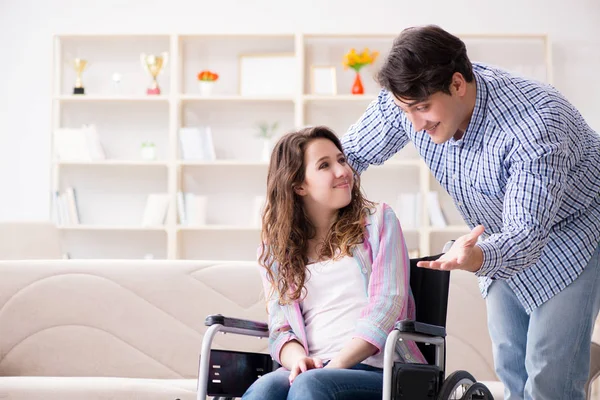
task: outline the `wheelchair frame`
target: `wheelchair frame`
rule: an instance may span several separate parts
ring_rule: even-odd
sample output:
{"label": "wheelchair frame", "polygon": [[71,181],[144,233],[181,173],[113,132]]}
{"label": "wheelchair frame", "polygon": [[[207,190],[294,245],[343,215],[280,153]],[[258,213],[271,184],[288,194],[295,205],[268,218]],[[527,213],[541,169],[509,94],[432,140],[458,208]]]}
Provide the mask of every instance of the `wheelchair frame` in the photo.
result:
{"label": "wheelchair frame", "polygon": [[[417,322],[410,320],[405,320],[397,323],[387,338],[384,349],[383,396],[383,400],[392,400],[392,387],[395,347],[398,340],[410,340],[435,346],[435,366],[439,369],[443,381],[445,362],[445,328]],[[260,338],[269,338],[268,324],[260,322],[240,319],[232,319],[218,315],[208,316],[206,322],[209,326],[203,340],[201,354],[211,354],[213,338],[220,332],[250,336]],[[206,400],[209,381],[210,357],[200,357],[197,400]],[[214,322],[219,319],[221,323]]]}
{"label": "wheelchair frame", "polygon": [[[413,371],[421,368],[424,364],[410,364],[396,363],[394,360],[396,343],[400,340],[409,340],[427,345],[435,345],[434,360],[429,360],[428,367],[437,367],[438,379],[438,389],[435,393],[436,400],[446,383],[453,384],[445,375],[445,340],[446,332],[445,328],[449,279],[449,272],[443,272],[447,278],[439,280],[445,294],[444,305],[431,315],[425,315],[422,320],[429,322],[431,320],[442,324],[445,326],[435,325],[417,321],[419,317],[419,299],[425,303],[429,302],[415,291],[421,292],[421,287],[428,278],[423,274],[423,282],[416,282],[422,277],[417,277],[412,271],[419,271],[416,262],[423,260],[435,260],[450,249],[454,241],[446,242],[442,254],[410,260],[411,264],[411,289],[415,295],[415,303],[417,311],[416,320],[405,320],[397,322],[387,337],[384,350],[383,386],[382,390],[383,400],[391,400],[395,397],[393,393],[394,377],[394,364],[402,364],[404,371],[411,372],[411,365],[420,367],[413,367]],[[197,400],[205,400],[209,385],[210,357],[213,338],[220,332],[236,334],[261,338],[269,338],[268,324],[261,322],[231,318],[220,315],[207,316],[205,323],[209,327],[204,336],[202,345],[198,377],[198,385]],[[472,385],[484,393],[482,399],[494,400],[486,387],[473,379]],[[440,271],[428,271],[436,273]],[[210,355],[203,358],[202,355]]]}

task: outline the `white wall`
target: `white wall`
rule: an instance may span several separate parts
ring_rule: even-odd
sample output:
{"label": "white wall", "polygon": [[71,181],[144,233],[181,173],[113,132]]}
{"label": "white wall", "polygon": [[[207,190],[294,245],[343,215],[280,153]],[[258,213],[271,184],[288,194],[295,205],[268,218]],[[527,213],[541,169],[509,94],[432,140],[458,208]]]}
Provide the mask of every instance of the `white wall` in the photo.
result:
{"label": "white wall", "polygon": [[409,25],[435,23],[454,33],[549,33],[553,42],[555,84],[581,111],[592,127],[600,131],[600,103],[597,99],[600,87],[600,2],[596,0],[499,0],[495,2],[476,0],[432,0],[428,1],[380,0],[257,0],[129,0],[125,1],[107,0],[0,0],[0,220],[48,219],[50,177],[49,173],[51,98],[52,35],[56,33],[129,33],[280,32],[397,32]]}

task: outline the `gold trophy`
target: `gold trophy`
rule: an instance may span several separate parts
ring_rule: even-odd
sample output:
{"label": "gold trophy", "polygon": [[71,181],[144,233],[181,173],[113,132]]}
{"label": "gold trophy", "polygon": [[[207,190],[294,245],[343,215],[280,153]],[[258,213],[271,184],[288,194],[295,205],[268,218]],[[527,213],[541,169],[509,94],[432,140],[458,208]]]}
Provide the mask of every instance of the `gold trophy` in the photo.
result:
{"label": "gold trophy", "polygon": [[82,84],[82,73],[86,68],[88,64],[86,60],[78,58],[74,58],[72,65],[77,73],[77,77],[75,86],[73,90],[73,94],[85,94],[85,90]]}
{"label": "gold trophy", "polygon": [[150,74],[152,78],[152,82],[151,87],[147,89],[147,95],[159,95],[161,92],[156,78],[162,71],[166,67],[168,59],[168,53],[164,52],[159,55],[147,55],[143,52],[140,57],[143,68]]}

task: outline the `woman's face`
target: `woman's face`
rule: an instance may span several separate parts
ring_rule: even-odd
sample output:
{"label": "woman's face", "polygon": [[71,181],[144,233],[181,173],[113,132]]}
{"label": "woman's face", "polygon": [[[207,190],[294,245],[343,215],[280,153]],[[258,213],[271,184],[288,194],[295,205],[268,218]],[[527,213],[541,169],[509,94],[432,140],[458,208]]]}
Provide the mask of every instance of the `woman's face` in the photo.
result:
{"label": "woman's face", "polygon": [[307,146],[304,153],[305,175],[304,182],[295,189],[298,194],[303,197],[305,206],[315,210],[338,210],[350,204],[352,197],[352,191],[354,182],[353,171],[346,161],[345,157],[332,141],[321,137],[310,142]]}

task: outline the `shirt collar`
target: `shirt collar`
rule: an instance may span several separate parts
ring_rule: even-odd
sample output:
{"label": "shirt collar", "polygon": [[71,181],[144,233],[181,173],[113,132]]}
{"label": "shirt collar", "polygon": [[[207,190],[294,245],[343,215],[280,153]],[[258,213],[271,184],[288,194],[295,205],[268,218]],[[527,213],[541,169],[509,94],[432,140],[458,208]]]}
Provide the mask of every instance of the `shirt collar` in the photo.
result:
{"label": "shirt collar", "polygon": [[488,98],[488,89],[485,82],[477,71],[473,71],[476,87],[476,101],[470,121],[462,138],[458,140],[451,138],[450,143],[451,145],[472,147],[478,145],[481,141],[483,137],[482,130],[486,118],[486,114]]}

